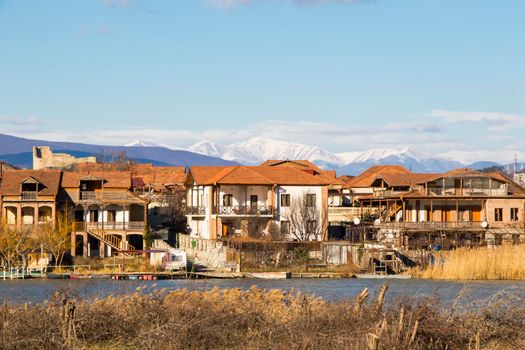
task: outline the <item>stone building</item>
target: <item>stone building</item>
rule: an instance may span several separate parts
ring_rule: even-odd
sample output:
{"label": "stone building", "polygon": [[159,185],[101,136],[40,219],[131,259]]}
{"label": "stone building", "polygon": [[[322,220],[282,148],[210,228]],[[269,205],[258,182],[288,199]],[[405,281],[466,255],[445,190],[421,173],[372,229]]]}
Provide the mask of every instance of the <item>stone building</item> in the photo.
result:
{"label": "stone building", "polygon": [[66,153],[53,153],[49,146],[33,146],[33,170],[38,170],[46,168],[51,168],[60,169],[65,168],[78,163],[96,163],[96,157],[92,156],[78,158]]}

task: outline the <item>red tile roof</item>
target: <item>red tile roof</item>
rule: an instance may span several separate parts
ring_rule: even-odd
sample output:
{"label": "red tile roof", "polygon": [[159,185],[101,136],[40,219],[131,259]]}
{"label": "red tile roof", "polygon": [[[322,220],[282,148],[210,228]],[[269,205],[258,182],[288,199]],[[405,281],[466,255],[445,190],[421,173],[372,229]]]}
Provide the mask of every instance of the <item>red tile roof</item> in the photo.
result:
{"label": "red tile roof", "polygon": [[312,175],[318,176],[324,181],[328,181],[332,185],[338,185],[342,186],[345,184],[341,180],[337,179],[336,170],[324,170],[318,167],[310,161],[306,160],[269,160],[261,164],[261,166],[276,167],[286,167],[298,169],[307,172],[312,170]]}
{"label": "red tile roof", "polygon": [[331,184],[324,176],[318,176],[309,174],[301,170],[291,167],[250,166],[204,167],[200,166],[190,167],[189,176],[199,185],[223,184],[238,185],[244,184],[255,185],[302,185],[323,186]]}
{"label": "red tile roof", "polygon": [[351,187],[372,187],[372,184],[378,179],[382,179],[390,186],[409,186],[412,182],[411,176],[414,174],[400,165],[376,165],[368,169],[359,175],[347,181],[347,185]]}
{"label": "red tile roof", "polygon": [[104,180],[104,188],[123,188],[127,189],[131,188],[131,173],[128,171],[94,171],[90,172],[72,171],[65,171],[63,174],[62,183],[62,187],[67,188],[77,188],[80,184],[80,180],[88,178],[91,178]]}
{"label": "red tile roof", "polygon": [[0,186],[0,195],[19,195],[21,192],[21,183],[25,180],[29,178],[36,180],[40,184],[38,194],[41,195],[57,195],[59,190],[60,184],[61,172],[57,170],[8,170],[3,173],[3,175]]}

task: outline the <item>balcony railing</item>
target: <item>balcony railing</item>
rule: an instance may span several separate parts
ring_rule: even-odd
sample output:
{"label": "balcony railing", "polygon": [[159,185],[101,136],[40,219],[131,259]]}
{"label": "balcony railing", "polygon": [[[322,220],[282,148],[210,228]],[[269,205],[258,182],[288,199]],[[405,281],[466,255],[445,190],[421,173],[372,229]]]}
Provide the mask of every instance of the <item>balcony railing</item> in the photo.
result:
{"label": "balcony railing", "polygon": [[386,229],[401,229],[403,228],[411,230],[430,230],[465,229],[482,229],[482,221],[444,221],[442,222],[435,221],[431,222],[384,222],[380,223],[380,227]]}
{"label": "balcony railing", "polygon": [[79,194],[73,196],[73,201],[124,201],[134,197],[129,193],[125,192],[107,191],[96,192],[92,191],[81,191],[77,193]]}
{"label": "balcony railing", "polygon": [[373,197],[376,198],[384,198],[397,197],[402,194],[408,192],[406,191],[402,191],[384,190],[375,190],[373,193]]}
{"label": "balcony railing", "polygon": [[221,215],[229,215],[233,216],[248,215],[254,215],[269,216],[273,215],[273,211],[271,206],[264,205],[242,206],[236,205],[238,206],[220,206],[218,214]]}
{"label": "balcony railing", "polygon": [[131,230],[136,231],[141,231],[144,229],[145,221],[132,221],[130,222],[73,222],[73,231],[77,232],[90,230],[121,231]]}
{"label": "balcony railing", "polygon": [[21,200],[25,201],[28,200],[36,200],[37,198],[37,192],[35,191],[22,191],[21,194]]}
{"label": "balcony railing", "polygon": [[206,209],[205,207],[201,207],[191,206],[192,207],[187,207],[187,214],[190,215],[205,215],[206,211]]}
{"label": "balcony railing", "polygon": [[490,189],[476,188],[427,188],[427,196],[463,196],[468,197],[473,196],[492,197],[496,197],[507,196],[508,192],[507,188]]}

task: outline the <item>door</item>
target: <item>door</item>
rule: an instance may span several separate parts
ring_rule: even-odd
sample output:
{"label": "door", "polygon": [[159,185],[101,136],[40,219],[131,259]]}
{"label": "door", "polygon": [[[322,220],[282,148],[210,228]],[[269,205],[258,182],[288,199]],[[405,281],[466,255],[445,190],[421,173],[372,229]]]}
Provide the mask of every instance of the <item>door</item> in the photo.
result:
{"label": "door", "polygon": [[442,221],[445,222],[450,222],[451,220],[451,209],[447,207],[443,207],[442,210]]}
{"label": "door", "polygon": [[455,183],[454,185],[455,189],[455,193],[457,196],[461,196],[462,195],[461,190],[461,179],[455,179]]}
{"label": "door", "polygon": [[253,213],[257,213],[258,196],[256,195],[250,195],[250,212]]}
{"label": "door", "polygon": [[481,220],[481,207],[477,206],[472,208],[472,221],[476,222],[480,222]]}
{"label": "door", "polygon": [[98,216],[99,212],[98,210],[97,210],[90,210],[90,214],[89,212],[90,218],[90,222],[98,222],[99,220],[98,221],[99,215]]}

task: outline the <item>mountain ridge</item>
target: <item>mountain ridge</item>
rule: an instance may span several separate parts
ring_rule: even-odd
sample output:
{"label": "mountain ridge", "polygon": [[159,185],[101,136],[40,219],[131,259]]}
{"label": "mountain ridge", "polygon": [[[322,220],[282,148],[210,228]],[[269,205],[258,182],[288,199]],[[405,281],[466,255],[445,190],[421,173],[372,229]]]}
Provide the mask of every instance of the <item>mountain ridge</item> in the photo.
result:
{"label": "mountain ridge", "polygon": [[415,172],[443,172],[460,167],[471,167],[475,169],[480,169],[486,165],[505,166],[491,161],[481,161],[470,164],[459,162],[443,156],[406,147],[402,148],[376,148],[361,152],[350,152],[332,153],[320,147],[269,138],[257,137],[225,145],[220,144],[207,140],[203,140],[185,148],[161,145],[147,140],[138,140],[128,143],[124,146],[110,146],[58,141],[33,140],[4,134],[0,134],[0,158],[18,167],[31,168],[32,146],[50,146],[53,152],[64,152],[79,156],[94,155],[101,159],[111,159],[111,155],[119,152],[126,151],[128,157],[139,162],[150,162],[157,165],[189,166],[196,165],[233,165],[237,164],[256,165],[270,159],[306,159],[325,169],[336,170],[339,175],[356,175],[374,165],[391,164],[401,165]]}

